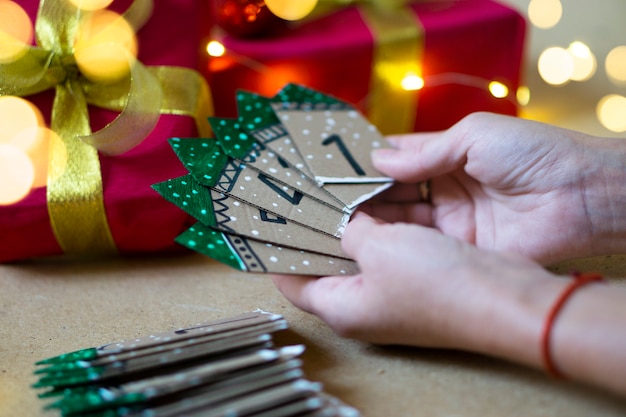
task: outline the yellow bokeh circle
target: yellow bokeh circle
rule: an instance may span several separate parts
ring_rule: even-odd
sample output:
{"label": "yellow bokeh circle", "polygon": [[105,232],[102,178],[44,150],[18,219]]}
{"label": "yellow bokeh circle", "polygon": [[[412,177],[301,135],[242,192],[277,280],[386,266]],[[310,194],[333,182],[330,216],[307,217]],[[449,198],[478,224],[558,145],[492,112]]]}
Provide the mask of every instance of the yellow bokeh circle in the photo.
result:
{"label": "yellow bokeh circle", "polygon": [[608,76],[613,82],[617,84],[622,85],[626,84],[626,45],[622,45],[614,48],[609,52],[606,58],[605,63],[605,68]]}
{"label": "yellow bokeh circle", "polygon": [[599,102],[596,109],[597,117],[604,127],[614,132],[626,132],[626,97],[616,94],[611,94],[602,98]]}
{"label": "yellow bokeh circle", "polygon": [[77,64],[83,75],[92,81],[105,83],[116,82],[128,75],[137,53],[137,41],[131,25],[121,16],[109,10],[101,10],[91,14],[86,18],[82,20],[75,43],[75,50],[74,54]]}
{"label": "yellow bokeh circle", "polygon": [[561,2],[558,0],[531,0],[528,6],[528,16],[531,23],[535,26],[542,29],[549,29],[558,24],[562,16],[563,8]]}
{"label": "yellow bokeh circle", "polygon": [[32,41],[34,33],[32,22],[26,12],[16,2],[5,0],[0,0],[0,64],[14,62],[23,56],[27,51]]}
{"label": "yellow bokeh circle", "polygon": [[78,8],[82,10],[89,11],[94,11],[104,9],[110,5],[114,0],[71,0],[69,1]]}
{"label": "yellow bokeh circle", "polygon": [[7,205],[16,203],[28,195],[33,185],[35,176],[34,168],[31,160],[24,151],[15,146],[7,144],[0,144],[0,205]]}
{"label": "yellow bokeh circle", "polygon": [[574,61],[571,55],[566,49],[559,47],[550,47],[543,51],[540,56],[538,62],[538,71],[543,80],[549,84],[554,85],[562,85],[568,82],[571,78],[574,72]]}
{"label": "yellow bokeh circle", "polygon": [[570,54],[572,58],[574,66],[572,74],[570,78],[575,81],[585,81],[591,78],[595,74],[597,66],[597,61],[595,56],[587,45],[579,41],[574,41],[569,46],[567,50]]}
{"label": "yellow bokeh circle", "polygon": [[265,4],[272,13],[283,19],[293,21],[302,19],[311,13],[317,4],[319,0],[265,0]]}
{"label": "yellow bokeh circle", "polygon": [[25,151],[34,147],[37,140],[37,129],[44,124],[43,117],[38,109],[31,103],[23,98],[12,96],[0,96],[0,144],[10,144],[18,147]]}

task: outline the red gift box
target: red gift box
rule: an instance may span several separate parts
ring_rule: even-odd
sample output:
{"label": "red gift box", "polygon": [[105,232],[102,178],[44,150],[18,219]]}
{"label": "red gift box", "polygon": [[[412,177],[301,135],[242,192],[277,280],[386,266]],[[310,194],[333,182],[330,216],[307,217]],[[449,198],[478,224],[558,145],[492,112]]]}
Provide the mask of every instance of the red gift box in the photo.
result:
{"label": "red gift box", "polygon": [[[404,131],[427,131],[447,128],[471,112],[486,111],[514,115],[518,112],[514,94],[520,83],[525,30],[525,20],[518,12],[493,0],[417,0],[407,6],[405,13],[413,13],[415,24],[423,29],[421,75],[426,84],[420,91],[411,91],[417,104],[414,120]],[[373,102],[369,96],[374,64],[374,37],[358,6],[349,6],[325,16],[302,23],[276,36],[249,38],[240,38],[220,33],[214,35],[226,48],[226,56],[211,59],[208,68],[208,76],[212,86],[217,115],[232,116],[236,114],[234,92],[239,88],[270,96],[287,82],[299,83],[329,94],[354,104],[369,116],[374,106],[379,106],[379,113],[391,104],[382,96]],[[488,92],[488,83],[493,80],[503,84],[509,88],[508,98],[496,98]]]}
{"label": "red gift box", "polygon": [[[198,135],[194,117],[161,114],[155,127],[142,143],[125,153],[115,156],[99,155],[103,188],[104,207],[111,234],[119,254],[128,254],[173,251],[180,251],[180,247],[174,243],[174,238],[192,223],[189,217],[176,207],[164,200],[150,188],[152,184],[187,173],[167,143],[169,137],[193,137]],[[198,69],[200,57],[199,48],[201,40],[206,38],[205,27],[201,22],[207,18],[208,11],[205,2],[190,0],[159,0],[154,2],[152,14],[147,22],[138,33],[138,60],[146,66],[161,65]],[[45,187],[33,190],[26,198],[15,204],[0,207],[0,262],[11,261],[64,254],[51,226]],[[114,119],[118,113],[90,105],[89,110],[90,124],[93,131],[99,130]],[[37,106],[49,121],[55,90],[49,90],[26,98]],[[23,1],[19,3],[35,22],[39,1]],[[117,0],[112,5],[110,9],[123,11],[128,5],[129,1]]]}

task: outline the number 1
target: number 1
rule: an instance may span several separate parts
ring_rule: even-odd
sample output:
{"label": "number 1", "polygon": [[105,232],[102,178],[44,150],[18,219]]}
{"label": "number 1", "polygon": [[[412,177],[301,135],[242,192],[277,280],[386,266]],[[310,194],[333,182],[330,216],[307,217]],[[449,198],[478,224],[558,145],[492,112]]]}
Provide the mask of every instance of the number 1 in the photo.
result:
{"label": "number 1", "polygon": [[363,176],[367,174],[354,158],[350,152],[345,145],[342,139],[339,135],[334,134],[325,139],[322,143],[325,147],[326,146],[332,143],[336,143],[339,149],[344,157],[348,162],[356,173],[358,176]]}

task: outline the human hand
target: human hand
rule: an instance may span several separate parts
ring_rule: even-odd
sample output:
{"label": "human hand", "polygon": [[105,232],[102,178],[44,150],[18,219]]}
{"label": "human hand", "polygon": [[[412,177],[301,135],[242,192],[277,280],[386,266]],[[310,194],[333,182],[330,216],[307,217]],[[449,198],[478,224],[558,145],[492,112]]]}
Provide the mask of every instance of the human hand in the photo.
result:
{"label": "human hand", "polygon": [[[625,167],[626,150],[625,141],[597,138],[580,133],[522,119],[485,113],[477,113],[467,117],[447,131],[393,136],[388,139],[396,148],[376,151],[373,155],[374,165],[381,171],[400,182],[381,199],[364,207],[366,212],[390,222],[402,221],[434,227],[447,235],[454,236],[483,248],[517,252],[545,264],[576,257],[619,252],[626,249],[626,216],[620,207],[626,207],[626,194],[622,187],[626,180]],[[418,200],[416,183],[430,179],[431,205]]]}
{"label": "human hand", "polygon": [[509,300],[509,295],[528,292],[532,288],[541,288],[538,282],[550,276],[540,265],[519,256],[483,251],[463,241],[446,236],[434,229],[412,224],[384,224],[364,214],[360,214],[348,224],[342,239],[342,246],[345,252],[357,261],[361,269],[359,275],[315,278],[304,276],[274,276],[273,280],[277,286],[294,305],[318,316],[340,335],[381,344],[395,344],[468,349],[482,351],[485,345],[491,346],[508,343],[511,335],[504,332],[492,332],[494,328],[506,329],[517,324],[515,314],[519,306]]}
{"label": "human hand", "polygon": [[[552,306],[571,281],[551,274],[539,265],[518,255],[480,249],[464,241],[444,235],[437,230],[415,224],[384,223],[361,213],[349,223],[342,239],[343,250],[358,262],[361,271],[358,275],[314,278],[309,276],[272,276],[276,286],[295,306],[318,316],[340,335],[376,343],[459,349],[495,356],[538,368],[545,366],[540,348],[545,320]],[[626,338],[623,331],[626,308],[626,289],[607,285],[587,286],[575,294],[559,316],[552,330],[552,357],[558,369],[568,377],[611,389],[621,395],[626,395],[626,354],[623,348]]]}

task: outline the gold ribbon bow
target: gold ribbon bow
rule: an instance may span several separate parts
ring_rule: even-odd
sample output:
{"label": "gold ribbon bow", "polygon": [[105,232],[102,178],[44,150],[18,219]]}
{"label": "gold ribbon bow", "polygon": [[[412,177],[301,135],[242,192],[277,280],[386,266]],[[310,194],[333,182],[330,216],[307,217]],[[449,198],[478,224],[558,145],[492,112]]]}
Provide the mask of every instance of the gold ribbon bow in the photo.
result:
{"label": "gold ribbon bow", "polygon": [[[0,95],[27,96],[55,88],[55,95],[51,118],[51,128],[59,137],[50,141],[47,193],[49,217],[56,239],[65,253],[71,256],[90,256],[116,252],[116,246],[110,231],[103,201],[103,190],[98,151],[111,155],[120,154],[138,145],[154,128],[161,114],[174,114],[194,117],[200,134],[205,137],[210,133],[206,117],[213,111],[208,85],[199,73],[188,68],[159,66],[147,68],[129,54],[130,73],[125,79],[113,84],[100,84],[89,81],[81,75],[76,65],[73,46],[83,13],[65,0],[41,0],[35,27],[38,47],[31,47],[18,61],[0,65]],[[123,16],[135,30],[140,29],[149,17],[153,5],[152,0],[135,0]],[[116,119],[99,131],[92,133],[89,122],[88,104],[120,112]]]}

